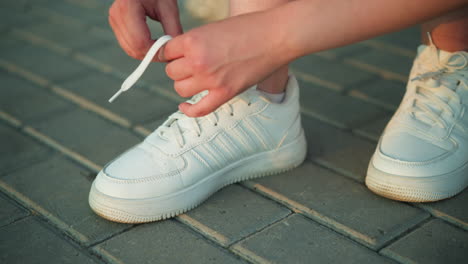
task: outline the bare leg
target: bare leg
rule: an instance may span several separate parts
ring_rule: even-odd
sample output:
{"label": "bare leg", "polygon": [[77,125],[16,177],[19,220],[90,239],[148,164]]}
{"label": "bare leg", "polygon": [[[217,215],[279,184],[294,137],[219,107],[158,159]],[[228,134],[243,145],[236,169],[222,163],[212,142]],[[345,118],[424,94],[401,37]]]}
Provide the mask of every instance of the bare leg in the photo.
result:
{"label": "bare leg", "polygon": [[[288,2],[291,0],[230,0],[230,16],[234,16],[246,13],[258,11],[268,9]],[[267,78],[258,84],[257,88],[265,92],[274,93],[281,93],[284,91],[286,84],[288,80],[288,64],[280,68],[273,73]]]}
{"label": "bare leg", "polygon": [[422,25],[422,35],[423,43],[429,44],[429,41],[425,32],[430,32],[433,42],[439,49],[451,52],[460,51],[468,51],[468,6],[455,11],[454,11],[442,16],[433,19],[423,24]]}

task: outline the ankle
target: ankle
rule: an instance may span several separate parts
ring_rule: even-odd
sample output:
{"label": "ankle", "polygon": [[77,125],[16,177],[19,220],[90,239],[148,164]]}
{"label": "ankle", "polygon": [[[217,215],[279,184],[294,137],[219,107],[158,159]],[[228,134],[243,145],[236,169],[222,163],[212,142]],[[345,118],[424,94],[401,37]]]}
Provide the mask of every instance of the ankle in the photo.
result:
{"label": "ankle", "polygon": [[266,79],[261,82],[257,85],[257,89],[267,93],[274,94],[279,94],[284,93],[289,78],[288,73],[288,68],[287,66],[283,66],[272,74]]}

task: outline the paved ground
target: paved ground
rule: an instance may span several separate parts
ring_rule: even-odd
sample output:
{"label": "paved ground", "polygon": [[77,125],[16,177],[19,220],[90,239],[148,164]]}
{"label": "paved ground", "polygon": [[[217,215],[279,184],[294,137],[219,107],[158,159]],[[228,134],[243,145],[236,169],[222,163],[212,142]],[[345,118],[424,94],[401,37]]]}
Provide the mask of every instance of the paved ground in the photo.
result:
{"label": "paved ground", "polygon": [[[293,68],[301,82],[303,120],[309,142],[308,158],[304,165],[289,173],[230,186],[219,192],[197,209],[167,221],[138,225],[117,224],[101,219],[88,208],[87,197],[91,182],[102,165],[143,138],[173,111],[180,100],[172,89],[161,65],[153,65],[138,88],[109,105],[106,100],[119,88],[121,81],[139,64],[125,55],[117,45],[107,23],[106,12],[109,2],[100,0],[34,1],[6,0],[0,4],[0,263],[352,263],[468,263],[468,190],[447,201],[425,204],[399,203],[376,196],[366,189],[363,182],[368,161],[381,131],[402,97],[407,76],[418,40],[418,29],[411,29],[351,46],[306,57],[294,63]],[[200,23],[184,13],[183,23],[187,29]],[[154,32],[160,36],[161,30],[154,26]]]}

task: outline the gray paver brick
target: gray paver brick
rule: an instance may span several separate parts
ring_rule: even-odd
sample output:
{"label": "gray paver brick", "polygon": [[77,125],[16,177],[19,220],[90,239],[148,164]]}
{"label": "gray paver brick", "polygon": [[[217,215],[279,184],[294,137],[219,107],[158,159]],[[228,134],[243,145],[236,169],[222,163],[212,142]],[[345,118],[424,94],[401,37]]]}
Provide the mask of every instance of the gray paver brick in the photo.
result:
{"label": "gray paver brick", "polygon": [[3,88],[0,91],[0,109],[1,109],[18,118],[23,121],[27,121],[53,114],[54,112],[73,107],[70,103],[66,101],[45,89],[8,73],[0,69],[0,76]]}
{"label": "gray paver brick", "polygon": [[41,223],[29,216],[28,218],[21,220],[0,229],[0,263],[55,263],[59,264],[66,263],[96,263],[86,255],[78,250],[56,234],[50,230]]}
{"label": "gray paver brick", "polygon": [[72,3],[70,4],[81,6],[86,8],[95,9],[101,10],[104,9],[112,4],[113,0],[67,0],[67,2]]}
{"label": "gray paver brick", "polygon": [[101,11],[104,11],[100,9],[85,8],[82,6],[66,2],[67,1],[62,1],[58,2],[51,2],[44,4],[36,5],[47,9],[47,12],[50,12],[79,21],[82,23],[90,24],[107,25],[108,23],[107,13]]}
{"label": "gray paver brick", "polygon": [[363,181],[367,171],[369,161],[375,149],[375,144],[334,127],[318,120],[303,115],[302,120],[308,144],[308,156],[311,158],[343,172],[359,181]]}
{"label": "gray paver brick", "polygon": [[460,226],[468,231],[468,212],[467,208],[468,200],[468,189],[465,189],[464,191],[452,198],[433,203],[424,203],[419,205],[428,210],[433,214],[444,219],[445,220],[451,222]]}
{"label": "gray paver brick", "polygon": [[[116,44],[106,47],[102,47],[90,50],[85,52],[87,55],[92,57],[110,66],[115,70],[121,74],[120,78],[125,78],[133,72],[140,62],[130,57]],[[166,75],[165,70],[165,64],[159,63],[151,63],[150,65],[142,76],[141,79],[145,81],[150,85],[156,85],[163,88],[168,89],[173,89],[173,81],[169,79]]]}
{"label": "gray paver brick", "polygon": [[287,216],[291,212],[284,207],[237,185],[232,185],[217,193],[197,208],[186,214],[228,238],[228,243],[231,243],[249,235]]}
{"label": "gray paver brick", "polygon": [[148,72],[141,78],[145,81],[150,85],[154,85],[171,91],[176,91],[172,88],[174,87],[174,83],[166,74],[165,68],[166,64],[156,63],[152,63],[149,68],[148,66]]}
{"label": "gray paver brick", "polygon": [[388,115],[383,117],[382,117],[372,121],[356,129],[356,132],[369,138],[377,142],[381,135],[392,116],[393,115]]}
{"label": "gray paver brick", "polygon": [[41,146],[33,140],[20,134],[17,130],[11,128],[0,124],[0,138],[2,139],[0,155],[0,176],[9,171],[23,167],[44,159],[51,151],[46,148]]}
{"label": "gray paver brick", "polygon": [[335,83],[339,85],[343,88],[345,88],[349,86],[372,78],[375,75],[361,70],[344,64],[336,61],[327,59],[314,55],[308,55],[310,56],[303,57],[293,62],[291,65],[293,69],[297,69],[302,72],[307,73],[320,78],[327,81]]}
{"label": "gray paver brick", "polygon": [[316,86],[312,84],[300,81],[301,91],[301,106],[306,109],[335,122],[339,123],[346,127],[353,127],[380,116],[385,113],[383,109],[372,104],[353,97],[342,95],[330,89]]}
{"label": "gray paver brick", "polygon": [[70,78],[70,77],[82,74],[89,70],[81,64],[70,59],[55,53],[45,48],[39,46],[35,46],[21,41],[22,44],[6,49],[0,53],[2,58],[21,67],[50,80],[62,80]]}
{"label": "gray paver brick", "polygon": [[400,262],[407,263],[418,263],[431,264],[442,263],[447,264],[454,263],[452,264],[466,263],[468,255],[468,237],[467,232],[452,226],[440,220],[433,220],[398,240],[386,248],[382,250],[382,254],[389,256]]}
{"label": "gray paver brick", "polygon": [[245,248],[264,259],[273,263],[391,263],[391,262],[372,251],[351,241],[320,225],[301,216],[296,214],[256,234],[241,242],[241,247]]}
{"label": "gray paver brick", "polygon": [[[262,185],[295,201],[318,213],[320,216],[310,215],[327,224],[330,224],[342,232],[346,232],[357,240],[373,248],[378,248],[386,242],[428,217],[427,213],[422,210],[377,196],[368,190],[365,186],[345,177],[336,174],[309,163],[305,164],[293,171],[281,175],[268,177],[255,181]],[[329,218],[345,227],[338,226],[334,223],[329,223]]]}
{"label": "gray paver brick", "polygon": [[[110,66],[116,70],[123,74],[128,74],[124,76],[124,78],[131,74],[138,65],[139,61],[128,56],[123,49],[119,47],[117,41],[113,42],[108,45],[91,49],[83,51],[86,55],[90,56],[95,59]],[[147,71],[145,75],[149,73],[150,69],[147,69]]]}
{"label": "gray paver brick", "polygon": [[[162,118],[150,121],[143,125],[143,127],[149,130],[149,131],[153,131],[157,129],[165,120],[166,122],[167,116],[162,117]],[[177,109],[174,109],[174,113],[176,110]]]}
{"label": "gray paver brick", "polygon": [[167,220],[150,224],[140,225],[124,233],[114,237],[96,246],[95,251],[99,254],[108,259],[116,259],[124,263],[206,263],[237,263],[242,262],[225,251],[213,245],[180,224],[172,220]]}
{"label": "gray paver brick", "polygon": [[56,116],[47,120],[32,124],[36,129],[69,148],[81,154],[100,165],[103,165],[127,149],[140,141],[138,137],[126,130],[110,123],[109,121],[100,118],[95,114],[80,109],[76,109]]}
{"label": "gray paver brick", "polygon": [[16,220],[26,216],[29,214],[26,210],[21,207],[1,193],[0,194],[0,227],[8,224],[11,223]]}
{"label": "gray paver brick", "polygon": [[10,33],[12,32],[7,32],[3,33],[2,31],[2,38],[0,38],[0,56],[1,58],[4,52],[5,54],[5,50],[11,50],[11,48],[17,46],[23,42],[16,38]]}
{"label": "gray paver brick", "polygon": [[[27,1],[9,1],[5,0],[0,2],[0,25],[6,29],[8,29],[14,26],[18,26],[25,25],[37,22],[39,17],[32,15],[27,12],[28,6]],[[3,34],[2,37],[3,39]]]}
{"label": "gray paver brick", "polygon": [[362,43],[359,43],[355,44],[342,47],[323,51],[315,54],[329,58],[338,59],[351,55],[353,55],[364,52],[370,49],[366,46],[361,44]]}
{"label": "gray paver brick", "polygon": [[391,80],[379,79],[358,86],[353,90],[356,91],[366,99],[370,101],[375,101],[381,104],[390,106],[394,109],[396,109],[400,103],[406,90],[406,86],[404,83]]}
{"label": "gray paver brick", "polygon": [[177,110],[177,104],[173,102],[161,97],[154,93],[149,92],[141,87],[136,86],[129,92],[122,95],[112,103],[108,103],[108,100],[120,87],[123,81],[106,75],[94,73],[85,77],[72,80],[59,84],[64,88],[69,89],[78,94],[111,111],[131,120],[134,123],[143,123],[147,121],[165,117],[169,114]]}
{"label": "gray paver brick", "polygon": [[391,34],[387,34],[376,38],[376,40],[395,45],[401,48],[405,48],[412,51],[416,52],[416,50],[417,46],[421,44],[420,37],[421,33],[420,32],[420,27],[418,26],[414,26],[407,29],[402,30]]}
{"label": "gray paver brick", "polygon": [[206,22],[192,16],[187,9],[185,3],[184,5],[180,4],[179,7],[180,9],[181,23],[183,27],[184,31],[188,31],[193,28],[201,26],[204,24],[206,24]]}
{"label": "gray paver brick", "polygon": [[408,76],[411,68],[413,59],[405,56],[401,56],[396,54],[387,52],[382,50],[373,49],[368,52],[355,55],[351,57],[358,61],[378,68],[384,70],[404,76]]}
{"label": "gray paver brick", "polygon": [[35,35],[61,45],[68,48],[77,49],[83,49],[92,46],[105,43],[115,39],[111,39],[106,35],[96,31],[88,30],[82,25],[70,24],[62,24],[58,27],[57,23],[47,21],[42,23],[30,25],[22,28],[22,29]]}
{"label": "gray paver brick", "polygon": [[92,212],[88,204],[88,194],[91,187],[90,171],[79,167],[62,157],[56,156],[52,156],[46,161],[24,169],[16,171],[2,178],[2,182],[12,189],[26,197],[30,201],[22,201],[25,203],[32,202],[31,206],[36,210],[43,213],[48,218],[82,243],[88,245],[106,238],[125,229],[128,225],[115,223],[105,220]]}

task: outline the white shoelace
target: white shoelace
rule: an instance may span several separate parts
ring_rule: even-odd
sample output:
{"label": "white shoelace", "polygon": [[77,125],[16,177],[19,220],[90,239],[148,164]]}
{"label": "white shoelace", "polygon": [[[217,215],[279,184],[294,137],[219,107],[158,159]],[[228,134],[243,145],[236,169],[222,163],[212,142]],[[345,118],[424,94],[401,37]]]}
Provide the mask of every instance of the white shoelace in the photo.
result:
{"label": "white shoelace", "polygon": [[[170,140],[174,139],[181,149],[185,145],[186,141],[184,135],[185,132],[194,131],[197,137],[200,137],[202,133],[202,120],[208,120],[211,125],[218,126],[219,118],[218,114],[221,110],[227,112],[230,116],[234,116],[234,110],[231,104],[228,102],[223,105],[215,111],[205,116],[198,118],[191,118],[179,111],[176,112],[169,117],[157,130],[158,136],[165,140]],[[172,38],[168,34],[159,38],[148,51],[140,64],[133,73],[131,73],[123,83],[119,91],[116,92],[109,100],[109,102],[113,102],[119,95],[128,90],[137,82],[149,65],[151,61],[161,47],[165,45]],[[198,94],[191,98],[188,102],[193,104],[199,101],[199,100],[208,93],[206,91]],[[251,103],[249,99],[239,96],[236,99],[244,101],[249,107]]]}
{"label": "white shoelace", "polygon": [[150,48],[140,64],[135,70],[132,74],[131,73],[123,83],[119,91],[112,96],[109,100],[110,104],[122,93],[130,89],[138,80],[142,75],[149,65],[151,61],[157,53],[159,49],[165,45],[168,41],[172,39],[172,36],[166,35],[159,38]]}
{"label": "white shoelace", "polygon": [[[435,124],[443,128],[448,128],[451,122],[456,116],[460,110],[463,103],[460,97],[457,93],[458,89],[468,89],[468,76],[461,70],[468,66],[468,56],[462,52],[456,52],[442,62],[438,57],[436,48],[432,42],[429,48],[434,49],[432,52],[437,57],[438,65],[438,70],[431,72],[427,72],[412,79],[411,81],[418,81],[416,92],[414,96],[414,102],[410,109],[411,113],[420,120],[430,125]],[[444,117],[443,113],[449,113]],[[447,121],[447,117],[451,119]]]}

